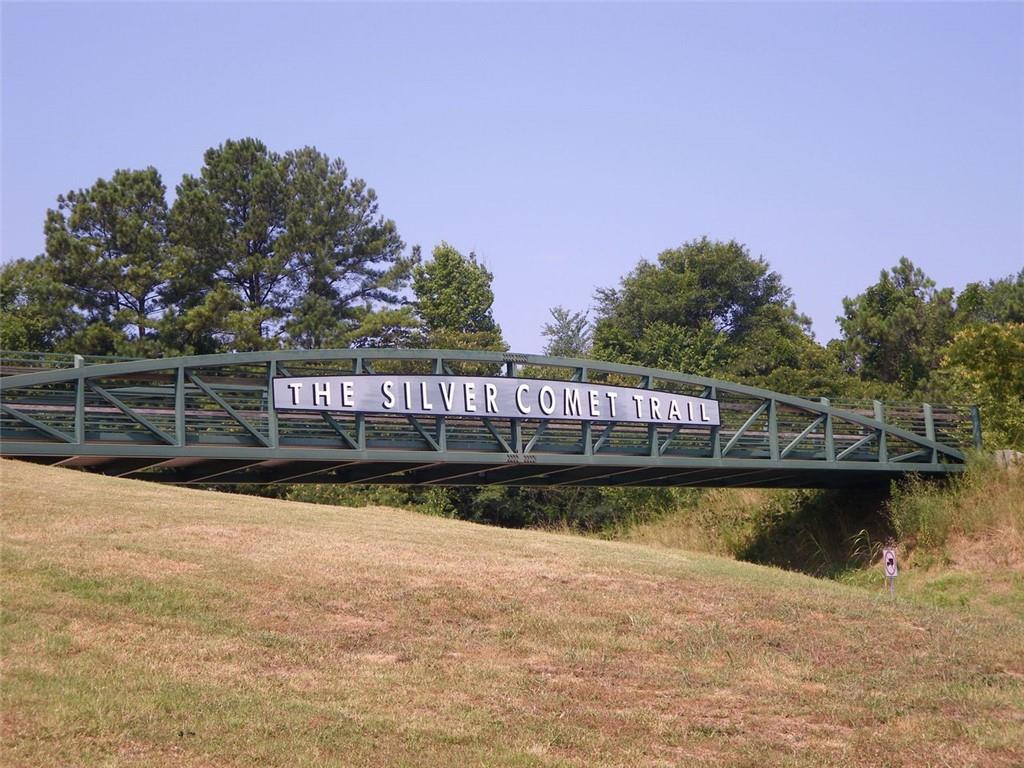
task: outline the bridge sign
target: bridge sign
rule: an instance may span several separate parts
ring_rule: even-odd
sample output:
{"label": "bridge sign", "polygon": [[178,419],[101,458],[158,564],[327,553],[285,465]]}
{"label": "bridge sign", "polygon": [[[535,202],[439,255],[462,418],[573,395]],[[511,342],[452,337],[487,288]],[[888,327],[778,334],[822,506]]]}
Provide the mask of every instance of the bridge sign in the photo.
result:
{"label": "bridge sign", "polygon": [[650,390],[590,383],[498,377],[399,375],[278,377],[273,382],[274,407],[278,410],[379,413],[383,414],[606,421],[626,423],[636,422],[709,428],[720,425],[719,403],[715,400]]}

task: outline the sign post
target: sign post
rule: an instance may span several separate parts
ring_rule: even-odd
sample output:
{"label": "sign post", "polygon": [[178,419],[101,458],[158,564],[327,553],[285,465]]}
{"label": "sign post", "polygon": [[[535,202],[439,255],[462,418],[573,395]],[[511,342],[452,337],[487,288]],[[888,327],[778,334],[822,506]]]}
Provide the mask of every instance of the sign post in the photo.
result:
{"label": "sign post", "polygon": [[891,595],[895,595],[895,579],[898,574],[898,568],[896,556],[896,548],[894,544],[889,544],[883,550],[883,554],[882,559],[889,591]]}

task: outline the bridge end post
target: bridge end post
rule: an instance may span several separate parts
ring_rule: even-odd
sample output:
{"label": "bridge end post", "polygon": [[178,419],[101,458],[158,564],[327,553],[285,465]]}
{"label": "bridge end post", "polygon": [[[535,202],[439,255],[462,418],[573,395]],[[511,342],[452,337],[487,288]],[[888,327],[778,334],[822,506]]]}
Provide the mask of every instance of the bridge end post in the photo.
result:
{"label": "bridge end post", "polygon": [[[925,435],[928,440],[934,442],[935,440],[935,431],[933,410],[931,403],[922,403],[924,420]],[[938,462],[938,457],[936,449],[932,448],[930,462],[934,464]]]}
{"label": "bridge end post", "polygon": [[980,410],[979,406],[973,405],[971,408],[972,433],[974,447],[980,450],[982,447],[982,432]]}

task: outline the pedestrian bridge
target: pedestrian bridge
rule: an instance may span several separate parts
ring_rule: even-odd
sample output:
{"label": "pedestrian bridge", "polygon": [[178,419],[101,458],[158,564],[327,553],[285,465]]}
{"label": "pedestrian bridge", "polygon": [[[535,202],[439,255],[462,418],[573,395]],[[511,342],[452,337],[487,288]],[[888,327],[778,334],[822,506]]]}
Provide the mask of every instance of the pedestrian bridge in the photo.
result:
{"label": "pedestrian bridge", "polygon": [[586,360],[478,351],[343,349],[278,351],[138,360],[8,352],[0,355],[0,455],[112,475],[179,484],[364,483],[423,485],[850,487],[888,482],[908,473],[937,476],[964,471],[965,451],[981,442],[977,407],[873,402],[828,402],[670,371]]}

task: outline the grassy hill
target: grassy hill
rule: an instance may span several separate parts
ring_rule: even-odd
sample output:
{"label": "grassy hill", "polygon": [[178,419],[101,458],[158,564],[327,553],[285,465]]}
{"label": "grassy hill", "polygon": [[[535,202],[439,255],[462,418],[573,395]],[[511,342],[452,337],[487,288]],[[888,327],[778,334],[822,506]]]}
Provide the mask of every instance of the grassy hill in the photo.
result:
{"label": "grassy hill", "polygon": [[684,765],[1019,765],[1024,763],[1024,620],[1017,615],[930,604],[735,561],[634,544],[480,526],[382,508],[347,509],[180,489],[2,461],[2,761],[5,765],[407,765],[411,766]]}
{"label": "grassy hill", "polygon": [[890,493],[883,489],[860,492],[762,489],[708,489],[692,501],[657,517],[622,526],[609,534],[618,540],[658,547],[709,552],[810,573],[877,590],[883,580],[880,564],[881,548],[888,536],[898,538],[900,553],[899,595],[938,605],[958,605],[1024,620],[1024,466],[1004,467],[981,455],[973,457],[967,472],[946,482],[930,482],[910,477]]}

